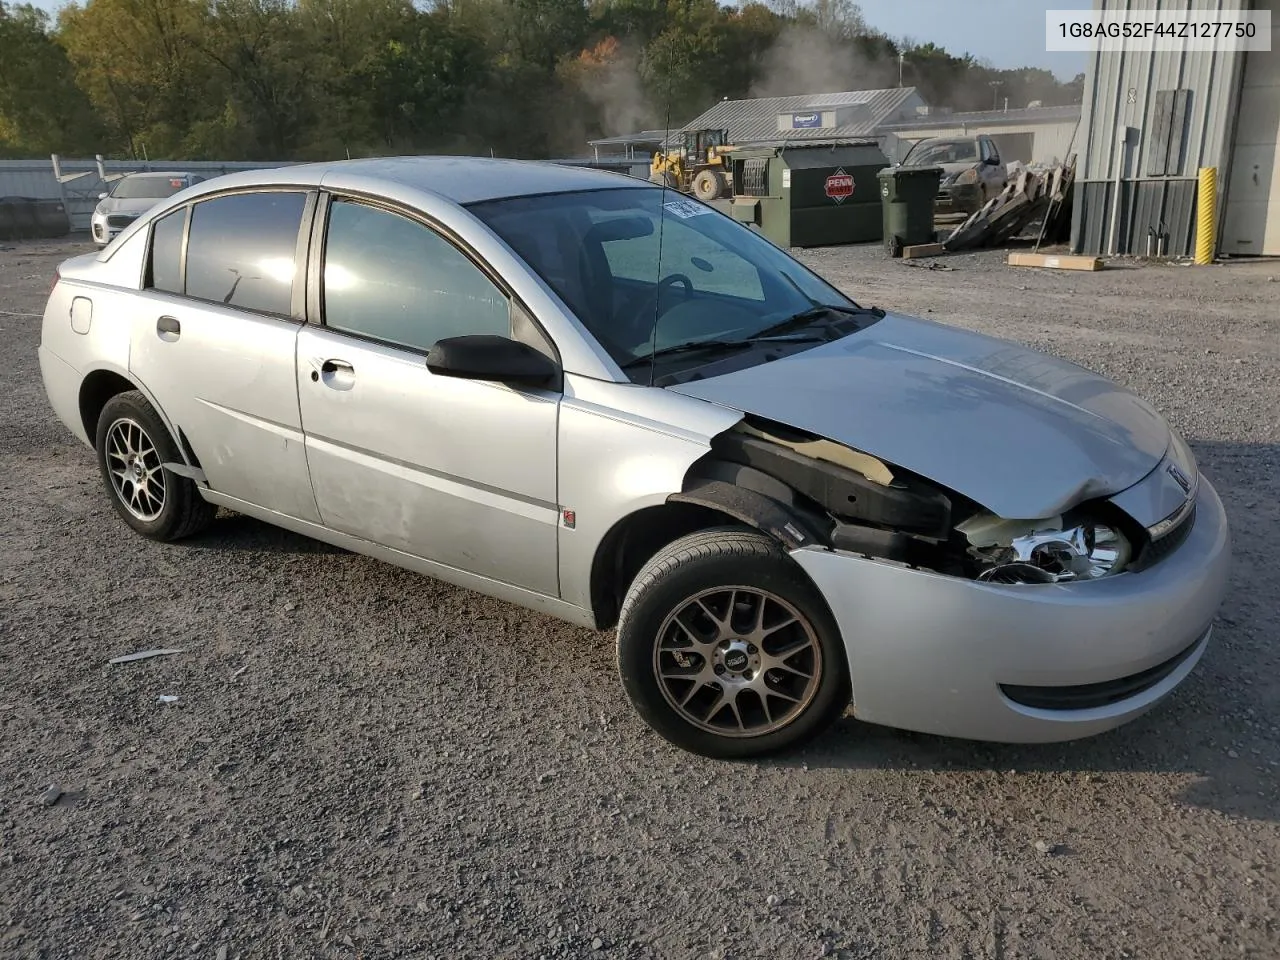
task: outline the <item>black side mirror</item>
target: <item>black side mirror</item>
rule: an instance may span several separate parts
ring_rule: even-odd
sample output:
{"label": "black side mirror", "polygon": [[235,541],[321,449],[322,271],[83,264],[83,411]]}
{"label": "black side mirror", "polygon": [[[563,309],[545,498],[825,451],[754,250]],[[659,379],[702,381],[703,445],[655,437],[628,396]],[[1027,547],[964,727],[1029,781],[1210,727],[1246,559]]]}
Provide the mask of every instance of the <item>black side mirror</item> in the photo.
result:
{"label": "black side mirror", "polygon": [[426,366],[433,374],[468,379],[537,386],[546,386],[558,376],[558,366],[553,360],[524,343],[500,336],[488,335],[469,335],[440,339],[428,352]]}

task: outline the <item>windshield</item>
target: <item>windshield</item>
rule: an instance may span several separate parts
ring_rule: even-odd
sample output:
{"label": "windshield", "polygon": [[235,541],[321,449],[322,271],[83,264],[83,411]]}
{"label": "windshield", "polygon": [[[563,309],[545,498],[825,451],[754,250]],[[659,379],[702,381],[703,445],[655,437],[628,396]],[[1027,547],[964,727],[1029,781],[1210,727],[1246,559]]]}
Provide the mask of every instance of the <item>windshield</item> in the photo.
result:
{"label": "windshield", "polygon": [[188,179],[182,176],[172,177],[149,177],[127,176],[117,182],[110,195],[118,199],[162,199],[172,196],[188,185]]}
{"label": "windshield", "polygon": [[974,140],[927,140],[916,144],[911,150],[904,161],[904,165],[923,165],[968,162],[977,162],[978,156]]}
{"label": "windshield", "polygon": [[620,366],[633,366],[652,352],[698,340],[740,340],[760,333],[818,304],[857,308],[849,299],[755,232],[704,204],[674,192],[645,186],[489,201],[470,208],[523,257],[573,311]]}

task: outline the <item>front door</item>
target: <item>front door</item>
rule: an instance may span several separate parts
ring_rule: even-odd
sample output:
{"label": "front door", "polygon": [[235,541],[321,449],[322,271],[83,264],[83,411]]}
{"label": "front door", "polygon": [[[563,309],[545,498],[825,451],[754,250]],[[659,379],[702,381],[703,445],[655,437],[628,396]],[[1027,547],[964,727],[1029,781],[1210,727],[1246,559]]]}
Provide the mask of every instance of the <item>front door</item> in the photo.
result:
{"label": "front door", "polygon": [[306,191],[259,191],[217,197],[178,209],[155,222],[145,288],[134,313],[129,368],[145,385],[179,434],[176,439],[194,453],[212,489],[289,516],[316,522],[319,518],[309,484],[296,387],[295,346],[301,322],[301,275],[296,252],[309,201]]}
{"label": "front door", "polygon": [[434,375],[425,367],[425,354],[438,339],[469,334],[512,335],[510,300],[466,254],[435,230],[400,213],[358,201],[336,199],[329,205],[320,295],[323,323],[304,327],[298,339],[298,390],[312,484],[323,523],[331,528],[455,568],[552,596],[558,596],[556,446],[559,393]]}

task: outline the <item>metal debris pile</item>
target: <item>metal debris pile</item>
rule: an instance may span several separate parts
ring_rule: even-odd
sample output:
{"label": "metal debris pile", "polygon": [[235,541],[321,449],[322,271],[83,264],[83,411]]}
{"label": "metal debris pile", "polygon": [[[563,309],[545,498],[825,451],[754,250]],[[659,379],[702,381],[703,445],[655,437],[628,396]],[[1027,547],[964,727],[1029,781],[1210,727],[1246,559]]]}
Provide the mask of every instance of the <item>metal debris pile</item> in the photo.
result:
{"label": "metal debris pile", "polygon": [[1071,155],[1066,162],[1039,170],[1023,167],[1011,176],[1003,191],[966,219],[943,242],[944,250],[951,252],[982,247],[998,246],[1019,235],[1034,223],[1040,222],[1037,245],[1041,242],[1053,243],[1065,240],[1070,227],[1070,203],[1075,174],[1075,156]]}

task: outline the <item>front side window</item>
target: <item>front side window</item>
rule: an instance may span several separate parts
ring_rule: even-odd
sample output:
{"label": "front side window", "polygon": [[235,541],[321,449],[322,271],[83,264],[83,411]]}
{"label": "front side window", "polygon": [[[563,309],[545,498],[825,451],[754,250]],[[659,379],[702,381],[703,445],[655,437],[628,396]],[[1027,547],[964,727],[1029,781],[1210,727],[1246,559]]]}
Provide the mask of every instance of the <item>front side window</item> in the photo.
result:
{"label": "front side window", "polygon": [[656,187],[642,186],[506,199],[474,204],[469,208],[501,236],[558,295],[624,370],[630,371],[653,351],[696,340],[736,340],[755,336],[819,304],[852,307],[851,301],[759,234],[695,200]]}
{"label": "front side window", "polygon": [[187,208],[183,207],[157,220],[153,226],[151,251],[147,287],[161,291],[176,294],[183,294],[181,267],[182,242],[187,218]]}
{"label": "front side window", "polygon": [[330,207],[325,246],[323,278],[323,314],[327,327],[426,352],[441,338],[479,334],[506,336],[510,333],[509,301],[480,268],[448,240],[422,224],[395,213],[361,203],[335,200]]}
{"label": "front side window", "polygon": [[193,204],[187,254],[186,294],[191,297],[263,313],[290,315],[298,238],[306,201],[305,193],[272,191],[225,196]]}

